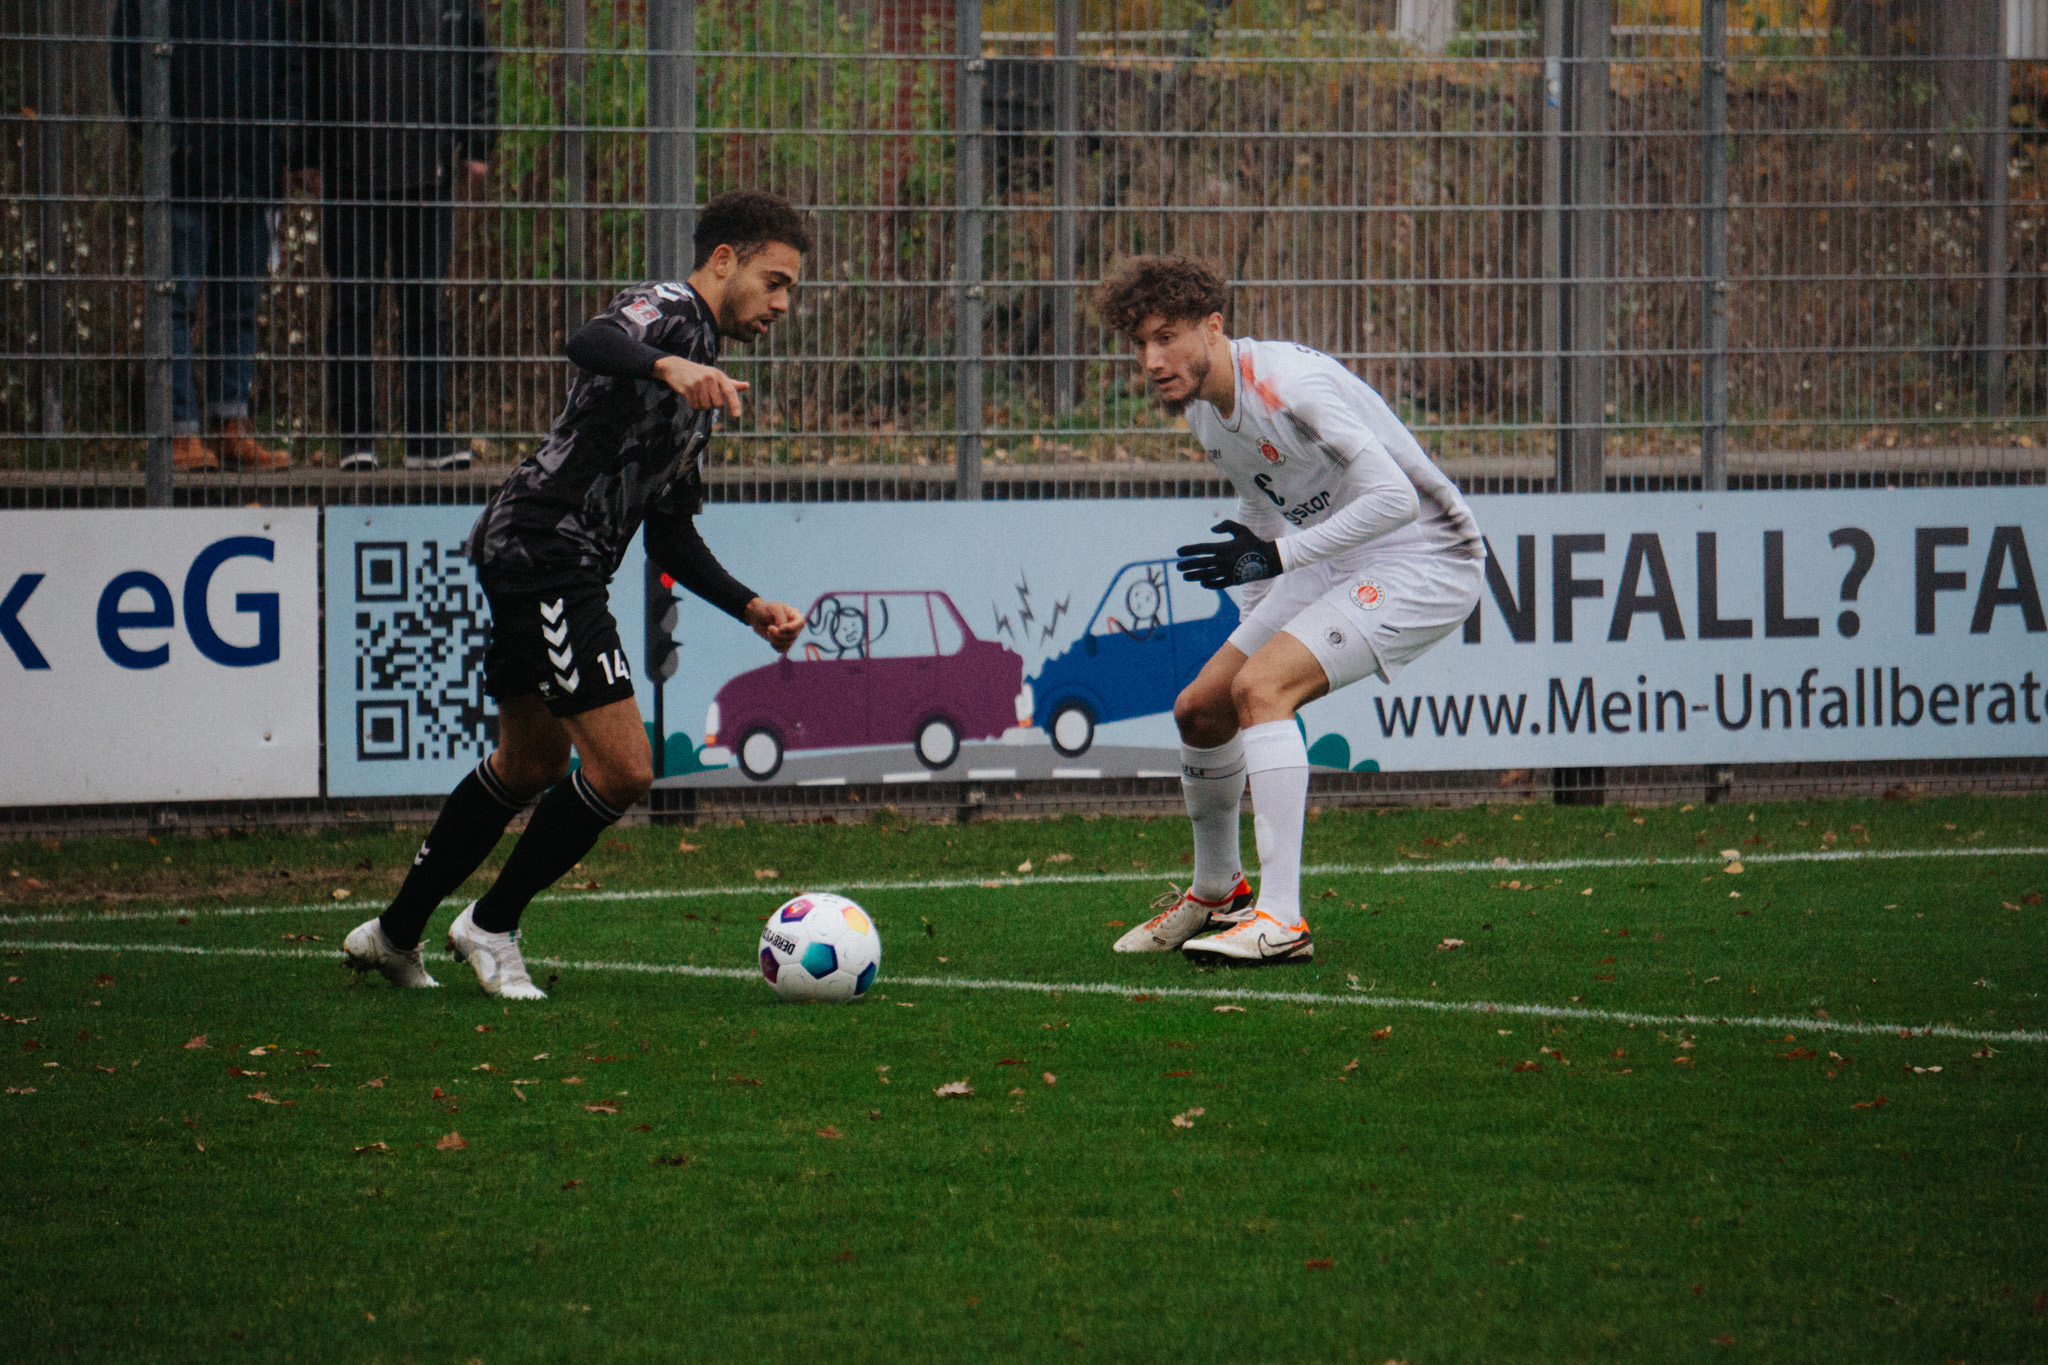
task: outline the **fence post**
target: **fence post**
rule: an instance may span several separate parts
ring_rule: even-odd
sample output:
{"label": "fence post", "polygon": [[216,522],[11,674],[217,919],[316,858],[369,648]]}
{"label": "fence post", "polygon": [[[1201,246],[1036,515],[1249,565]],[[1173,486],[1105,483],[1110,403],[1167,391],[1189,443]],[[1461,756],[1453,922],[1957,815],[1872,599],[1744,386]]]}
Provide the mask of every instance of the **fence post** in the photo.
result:
{"label": "fence post", "polygon": [[1702,384],[1701,478],[1703,491],[1723,491],[1727,488],[1728,349],[1727,211],[1728,207],[1727,132],[1727,0],[1702,0],[1701,23],[1702,65],[1702,203],[1700,216],[1702,267]]}
{"label": "fence post", "polygon": [[1543,421],[1559,430],[1558,445],[1562,447],[1562,420],[1563,235],[1561,206],[1563,193],[1564,0],[1543,0],[1541,27],[1544,93],[1541,102],[1542,133],[1540,179],[1539,272],[1544,282],[1540,289],[1540,401]]}
{"label": "fence post", "polygon": [[59,276],[64,267],[65,152],[62,84],[64,51],[59,41],[69,37],[69,17],[63,0],[40,0],[40,45],[37,100],[39,115],[37,188],[43,197],[39,209],[39,263],[43,278],[39,290],[38,332],[44,359],[40,369],[40,430],[45,437],[61,437],[65,426],[62,381],[63,294]]}
{"label": "fence post", "polygon": [[1053,274],[1056,281],[1053,298],[1054,404],[1057,419],[1070,416],[1075,406],[1078,362],[1073,358],[1078,350],[1076,321],[1077,287],[1074,283],[1078,257],[1077,182],[1079,143],[1078,61],[1079,0],[1055,0],[1054,138],[1054,171]]}
{"label": "fence post", "polygon": [[145,500],[152,507],[170,506],[172,497],[171,279],[169,76],[171,45],[169,39],[169,0],[142,0],[141,76],[144,129],[142,156],[143,174],[145,420],[146,450]]}
{"label": "fence post", "polygon": [[959,0],[957,7],[956,59],[959,65],[955,88],[957,229],[956,250],[957,289],[956,330],[956,499],[963,501],[980,500],[982,492],[983,379],[983,157],[982,110],[985,63],[981,55],[982,6],[979,0]]}
{"label": "fence post", "polygon": [[649,62],[647,92],[649,216],[648,273],[652,279],[679,280],[687,276],[691,265],[695,199],[696,31],[696,0],[650,0],[648,15]]}
{"label": "fence post", "polygon": [[587,96],[588,0],[564,0],[563,17],[563,162],[565,189],[564,242],[564,273],[571,282],[566,296],[569,305],[564,334],[575,330],[587,307],[589,288],[583,283],[589,276],[588,229]]}
{"label": "fence post", "polygon": [[1564,436],[1558,462],[1559,491],[1603,491],[1604,483],[1605,362],[1608,178],[1609,66],[1612,0],[1573,0],[1568,6],[1566,66],[1570,212],[1566,217],[1570,281],[1565,297],[1563,382]]}
{"label": "fence post", "polygon": [[1995,31],[1985,59],[1993,64],[1984,82],[1986,123],[1979,156],[1985,197],[1980,248],[1983,276],[1980,292],[1978,333],[1983,349],[1981,368],[1981,406],[1986,416],[2002,416],[2006,384],[2008,253],[2011,68],[2007,28],[2012,13],[2004,6],[1997,6],[1991,26]]}

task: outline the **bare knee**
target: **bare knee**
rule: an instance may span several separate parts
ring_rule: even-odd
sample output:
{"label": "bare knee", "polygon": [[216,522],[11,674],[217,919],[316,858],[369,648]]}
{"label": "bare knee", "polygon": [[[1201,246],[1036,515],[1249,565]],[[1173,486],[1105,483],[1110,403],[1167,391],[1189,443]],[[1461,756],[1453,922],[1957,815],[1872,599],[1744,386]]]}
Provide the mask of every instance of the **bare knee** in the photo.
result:
{"label": "bare knee", "polygon": [[601,766],[585,765],[586,780],[601,798],[616,810],[625,811],[645,798],[651,788],[653,777],[650,754],[631,758],[610,760]]}
{"label": "bare knee", "polygon": [[1262,669],[1246,668],[1233,679],[1230,692],[1235,721],[1239,728],[1290,717],[1294,709],[1286,689],[1278,679],[1271,677]]}
{"label": "bare knee", "polygon": [[491,765],[496,776],[512,793],[529,801],[562,779],[569,769],[569,754],[565,745],[559,754],[514,753],[501,748],[492,756]]}
{"label": "bare knee", "polygon": [[1199,680],[1180,692],[1175,702],[1174,717],[1178,731],[1184,741],[1197,747],[1208,748],[1225,743],[1238,728],[1237,715],[1227,692],[1203,688]]}

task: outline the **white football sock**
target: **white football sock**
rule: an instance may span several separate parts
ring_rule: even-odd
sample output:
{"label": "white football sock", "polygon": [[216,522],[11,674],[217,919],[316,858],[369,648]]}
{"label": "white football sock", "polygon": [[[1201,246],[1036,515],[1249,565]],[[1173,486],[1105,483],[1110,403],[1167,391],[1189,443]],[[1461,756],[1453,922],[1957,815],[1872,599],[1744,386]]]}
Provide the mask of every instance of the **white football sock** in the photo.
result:
{"label": "white football sock", "polygon": [[1247,727],[1242,733],[1248,781],[1255,809],[1254,831],[1260,862],[1257,908],[1285,926],[1294,927],[1302,922],[1299,881],[1309,767],[1306,746],[1296,720],[1292,718]]}
{"label": "white football sock", "polygon": [[1234,735],[1223,744],[1209,749],[1182,744],[1184,801],[1193,826],[1194,840],[1192,893],[1202,900],[1217,901],[1230,895],[1242,873],[1238,816],[1245,785],[1244,747],[1241,735]]}

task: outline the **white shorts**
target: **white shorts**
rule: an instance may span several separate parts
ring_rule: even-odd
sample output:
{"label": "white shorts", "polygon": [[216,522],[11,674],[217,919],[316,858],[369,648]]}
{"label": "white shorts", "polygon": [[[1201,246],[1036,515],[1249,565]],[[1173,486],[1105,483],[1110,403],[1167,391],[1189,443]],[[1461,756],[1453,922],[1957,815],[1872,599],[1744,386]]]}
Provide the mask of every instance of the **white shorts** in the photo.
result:
{"label": "white shorts", "polygon": [[1230,635],[1229,642],[1250,657],[1282,630],[1301,642],[1322,665],[1332,691],[1373,675],[1387,682],[1445,636],[1462,625],[1478,604],[1484,583],[1483,561],[1416,553],[1374,554],[1371,547],[1284,573]]}

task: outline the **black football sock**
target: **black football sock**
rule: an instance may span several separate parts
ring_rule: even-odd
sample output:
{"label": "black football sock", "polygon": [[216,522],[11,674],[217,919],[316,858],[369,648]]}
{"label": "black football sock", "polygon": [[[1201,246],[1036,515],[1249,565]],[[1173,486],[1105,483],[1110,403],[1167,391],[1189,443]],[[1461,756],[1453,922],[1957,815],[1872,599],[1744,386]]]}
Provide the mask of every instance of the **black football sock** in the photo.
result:
{"label": "black football sock", "polygon": [[485,932],[504,933],[517,929],[524,909],[531,899],[571,869],[595,844],[604,831],[623,817],[624,812],[615,809],[598,796],[580,769],[543,796],[492,888],[476,903],[471,922]]}
{"label": "black football sock", "polygon": [[526,805],[499,780],[485,759],[467,776],[449,796],[395,898],[379,920],[393,946],[405,951],[419,943],[428,920],[442,901],[468,878],[495,847],[508,823]]}

